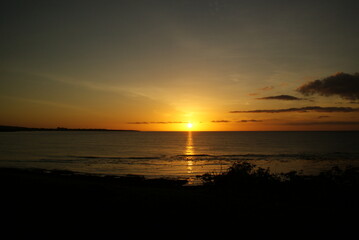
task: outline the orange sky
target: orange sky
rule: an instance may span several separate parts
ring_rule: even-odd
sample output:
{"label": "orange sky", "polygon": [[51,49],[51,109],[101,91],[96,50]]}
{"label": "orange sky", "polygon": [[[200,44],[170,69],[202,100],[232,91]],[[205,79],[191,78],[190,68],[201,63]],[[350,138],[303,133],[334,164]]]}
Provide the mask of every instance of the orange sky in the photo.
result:
{"label": "orange sky", "polygon": [[[356,74],[359,60],[359,30],[352,27],[359,24],[358,1],[315,1],[285,2],[277,0],[235,1],[186,1],[113,1],[106,4],[96,1],[49,2],[40,0],[37,5],[8,1],[0,10],[2,15],[0,49],[0,125],[42,127],[132,129],[147,131],[247,131],[328,130],[359,130],[359,78]],[[298,89],[306,83],[310,83],[309,87]],[[192,128],[186,127],[189,122],[194,124]]]}

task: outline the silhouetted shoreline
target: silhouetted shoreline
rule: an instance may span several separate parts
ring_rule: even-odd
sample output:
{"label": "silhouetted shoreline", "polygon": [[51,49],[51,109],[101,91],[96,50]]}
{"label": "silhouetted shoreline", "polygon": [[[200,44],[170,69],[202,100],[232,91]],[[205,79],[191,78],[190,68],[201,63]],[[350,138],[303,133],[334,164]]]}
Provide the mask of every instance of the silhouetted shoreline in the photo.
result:
{"label": "silhouetted shoreline", "polygon": [[187,181],[171,179],[147,179],[141,176],[104,176],[75,173],[70,171],[56,170],[0,168],[2,200],[10,214],[23,215],[30,215],[43,214],[49,218],[56,217],[72,216],[72,221],[79,220],[84,221],[89,217],[99,219],[107,219],[111,216],[119,216],[126,221],[155,226],[165,226],[180,222],[185,218],[194,217],[199,225],[229,226],[247,223],[266,224],[283,224],[303,221],[307,224],[318,224],[318,222],[328,221],[332,223],[342,222],[355,223],[351,219],[359,214],[358,173],[333,170],[316,177],[296,175],[295,171],[286,175],[288,181],[280,183],[262,170],[247,174],[249,169],[242,165],[233,170],[237,173],[230,170],[226,173],[221,175],[203,175],[204,184],[200,186],[184,186]]}
{"label": "silhouetted shoreline", "polygon": [[0,132],[9,132],[28,131],[115,131],[124,132],[122,131],[131,132],[138,132],[138,130],[123,130],[105,129],[85,129],[87,128],[81,129],[65,128],[61,127],[55,128],[30,128],[26,127],[10,126],[0,126]]}

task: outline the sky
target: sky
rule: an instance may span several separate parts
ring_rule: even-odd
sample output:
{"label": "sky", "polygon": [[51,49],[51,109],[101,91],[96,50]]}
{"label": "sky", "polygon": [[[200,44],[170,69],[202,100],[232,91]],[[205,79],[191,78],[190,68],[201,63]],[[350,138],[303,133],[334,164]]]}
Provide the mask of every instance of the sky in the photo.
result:
{"label": "sky", "polygon": [[359,13],[359,0],[302,0],[298,1],[270,0],[119,0],[115,1],[107,0],[61,0],[2,0],[0,11],[0,125],[43,127],[128,129],[148,131],[226,131],[359,130]]}

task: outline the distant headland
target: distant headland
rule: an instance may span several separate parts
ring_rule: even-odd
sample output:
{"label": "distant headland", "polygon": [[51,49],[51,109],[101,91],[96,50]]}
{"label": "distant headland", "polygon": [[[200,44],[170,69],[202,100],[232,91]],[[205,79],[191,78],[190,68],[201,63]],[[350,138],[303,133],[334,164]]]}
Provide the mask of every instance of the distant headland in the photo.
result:
{"label": "distant headland", "polygon": [[0,126],[0,132],[9,132],[28,131],[113,131],[138,132],[138,130],[123,130],[105,129],[90,129],[68,128],[59,127],[55,128],[33,128],[14,126]]}

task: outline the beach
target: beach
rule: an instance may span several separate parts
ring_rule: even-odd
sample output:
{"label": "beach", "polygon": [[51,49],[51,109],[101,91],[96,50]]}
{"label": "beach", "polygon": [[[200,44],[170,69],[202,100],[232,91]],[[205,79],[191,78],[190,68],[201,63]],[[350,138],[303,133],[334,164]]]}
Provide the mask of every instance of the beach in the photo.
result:
{"label": "beach", "polygon": [[185,186],[183,181],[167,179],[147,179],[140,176],[104,176],[74,173],[69,171],[53,171],[37,169],[0,168],[2,199],[4,208],[3,215],[7,220],[7,224],[34,224],[34,221],[42,226],[51,225],[60,222],[65,225],[87,224],[100,226],[101,225],[141,226],[162,227],[173,227],[179,224],[191,223],[197,226],[212,226],[228,228],[241,225],[258,226],[303,224],[314,227],[319,223],[332,224],[339,224],[346,223],[348,227],[357,223],[353,219],[358,213],[358,181],[343,185],[342,183],[330,184],[323,182],[319,184],[317,180],[281,186],[269,185],[264,182],[243,184],[239,186],[231,185],[215,185]]}
{"label": "beach", "polygon": [[[359,180],[357,170],[359,156],[357,150],[358,132],[187,132],[138,132],[94,131],[90,132],[76,131],[27,131],[21,132],[0,133],[0,177],[2,216],[7,220],[3,230],[31,226],[32,230],[40,228],[55,228],[54,232],[60,232],[69,228],[79,230],[85,225],[87,229],[125,229],[132,228],[171,229],[184,231],[189,229],[204,230],[243,229],[271,227],[272,229],[297,228],[296,232],[309,228],[319,230],[318,225],[333,226],[344,225],[349,228],[357,223],[354,219],[359,212]],[[276,176],[284,173],[285,182],[281,182]],[[343,170],[350,165],[354,170],[347,172]]]}

